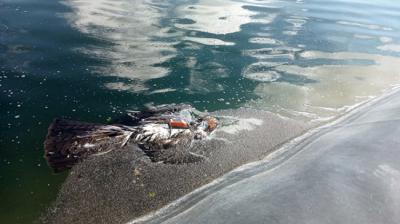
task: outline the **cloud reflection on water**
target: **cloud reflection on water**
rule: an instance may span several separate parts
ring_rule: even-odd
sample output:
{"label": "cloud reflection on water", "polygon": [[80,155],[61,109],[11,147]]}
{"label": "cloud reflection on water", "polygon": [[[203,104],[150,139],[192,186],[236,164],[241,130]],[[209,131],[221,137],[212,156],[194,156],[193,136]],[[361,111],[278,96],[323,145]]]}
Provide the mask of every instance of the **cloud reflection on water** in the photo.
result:
{"label": "cloud reflection on water", "polygon": [[[398,52],[398,45],[392,43],[393,39],[384,35],[399,35],[394,33],[393,28],[371,22],[366,18],[352,18],[346,15],[349,21],[341,20],[337,21],[331,20],[330,13],[336,9],[333,8],[317,18],[308,17],[308,10],[295,12],[287,15],[281,13],[277,19],[293,25],[285,27],[284,34],[289,36],[278,44],[271,41],[263,43],[268,47],[244,50],[244,54],[257,59],[255,63],[249,65],[243,72],[244,77],[260,81],[265,73],[265,79],[271,78],[271,72],[278,73],[281,77],[266,83],[259,83],[254,92],[261,98],[247,103],[248,106],[266,109],[293,118],[310,121],[326,121],[346,111],[356,105],[374,96],[380,95],[385,90],[400,84],[400,73],[396,67],[400,62],[400,58],[387,55],[382,55],[374,49],[386,52]],[[348,51],[325,51],[324,47],[310,46],[310,42],[318,43],[318,41],[339,49],[347,48]],[[311,40],[301,38],[300,36],[308,35],[309,30],[317,34],[320,27],[320,35],[313,35]],[[261,64],[267,65],[259,72],[248,69]],[[263,30],[277,30],[273,23],[273,27],[267,26]],[[276,32],[269,39],[278,39]],[[319,14],[311,12],[314,17]],[[357,22],[362,19],[364,23]],[[312,24],[307,24],[309,20]],[[368,48],[363,47],[367,44]],[[310,49],[319,49],[318,51]]]}
{"label": "cloud reflection on water", "polygon": [[[399,75],[395,68],[400,63],[400,59],[393,56],[384,56],[379,53],[395,53],[400,51],[393,35],[397,28],[371,20],[367,12],[356,17],[344,9],[343,16],[337,19],[337,11],[342,5],[332,7],[312,1],[267,1],[245,0],[241,1],[203,0],[177,3],[169,1],[145,0],[100,0],[96,1],[82,0],[66,0],[66,4],[72,8],[73,12],[66,16],[72,25],[82,32],[109,43],[102,46],[88,46],[78,50],[104,60],[106,64],[98,68],[98,72],[102,74],[127,78],[132,81],[110,83],[106,84],[106,88],[134,92],[148,91],[153,94],[177,91],[186,94],[199,93],[204,94],[221,92],[233,87],[223,81],[235,79],[235,74],[240,73],[241,77],[256,82],[254,93],[261,99],[244,104],[270,110],[288,116],[309,120],[322,120],[327,119],[395,84],[400,83]],[[164,63],[177,58],[182,61],[176,62],[180,66],[184,66],[188,71],[180,77],[189,76],[184,86],[154,90],[145,85],[147,81],[167,76],[175,69]],[[240,59],[220,58],[241,51]],[[233,68],[239,60],[240,72]]]}
{"label": "cloud reflection on water", "polygon": [[[147,0],[100,0],[96,1],[84,0],[65,0],[64,3],[71,8],[72,12],[64,15],[73,27],[88,35],[105,42],[104,45],[85,46],[77,50],[90,56],[105,61],[104,65],[95,67],[96,72],[103,75],[121,77],[133,80],[123,84],[119,82],[106,84],[106,88],[140,92],[147,89],[144,86],[146,81],[167,76],[171,72],[171,68],[162,64],[177,56],[180,49],[176,49],[175,45],[184,42],[193,42],[201,45],[191,45],[201,51],[203,46],[234,46],[234,42],[226,41],[213,37],[198,37],[194,31],[201,31],[216,34],[225,34],[240,31],[242,25],[256,20],[250,17],[258,14],[244,8],[244,3],[233,1],[215,1],[203,0],[191,5],[181,2],[182,6],[169,1]],[[196,80],[203,83],[209,83],[195,71],[190,73],[190,86],[194,86],[192,81]],[[275,15],[271,15],[258,20],[259,22],[268,23]],[[173,22],[172,24],[161,24],[164,18]]]}
{"label": "cloud reflection on water", "polygon": [[244,3],[234,1],[212,0],[201,0],[195,4],[182,6],[177,9],[177,15],[181,18],[185,18],[195,22],[191,24],[176,24],[175,26],[179,28],[216,34],[225,34],[237,32],[241,30],[240,26],[254,21],[251,17],[256,15],[257,13],[247,10],[243,8]]}
{"label": "cloud reflection on water", "polygon": [[[179,34],[173,33],[169,33],[168,27],[164,28],[160,26],[160,19],[165,16],[166,6],[163,1],[147,0],[98,0],[94,1],[86,0],[66,0],[65,4],[72,8],[72,12],[64,15],[72,25],[80,31],[108,43],[102,46],[86,46],[78,50],[91,56],[104,60],[107,64],[96,68],[98,73],[106,75],[122,77],[135,80],[144,81],[162,77],[168,74],[169,69],[158,65],[168,60],[176,55],[176,50],[173,46],[174,43],[161,40],[164,38],[172,37]],[[134,87],[128,88],[126,83],[124,89],[134,90]],[[120,84],[107,84],[114,88]]]}
{"label": "cloud reflection on water", "polygon": [[256,91],[263,99],[249,104],[257,107],[268,108],[271,110],[294,118],[318,121],[328,119],[346,111],[359,103],[369,99],[372,96],[382,95],[382,91],[396,84],[400,84],[400,73],[396,67],[400,62],[400,58],[395,57],[361,53],[341,52],[334,53],[306,51],[301,54],[303,59],[312,60],[328,59],[329,60],[367,60],[372,63],[368,65],[345,64],[335,65],[326,65],[303,67],[292,65],[283,65],[273,68],[281,73],[299,75],[317,81],[306,85],[298,85],[286,82],[276,82],[268,84],[261,84],[257,87]]}

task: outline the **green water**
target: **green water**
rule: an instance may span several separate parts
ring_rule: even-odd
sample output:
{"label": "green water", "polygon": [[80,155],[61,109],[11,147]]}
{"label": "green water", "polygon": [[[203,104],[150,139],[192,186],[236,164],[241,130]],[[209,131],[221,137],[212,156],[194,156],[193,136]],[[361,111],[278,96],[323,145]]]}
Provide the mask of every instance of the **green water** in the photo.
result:
{"label": "green water", "polygon": [[60,117],[93,122],[106,122],[109,117],[115,117],[129,109],[139,109],[148,104],[157,104],[187,102],[200,109],[212,111],[229,108],[250,107],[266,110],[303,121],[316,122],[329,120],[370,97],[380,95],[382,91],[400,83],[400,73],[397,68],[400,63],[400,4],[395,1],[316,1],[253,1],[204,0],[196,1],[119,0],[67,0],[63,1],[45,0],[0,0],[0,131],[0,223],[32,223],[55,198],[62,183],[67,174],[54,175],[44,162],[42,145],[48,126],[54,117]]}

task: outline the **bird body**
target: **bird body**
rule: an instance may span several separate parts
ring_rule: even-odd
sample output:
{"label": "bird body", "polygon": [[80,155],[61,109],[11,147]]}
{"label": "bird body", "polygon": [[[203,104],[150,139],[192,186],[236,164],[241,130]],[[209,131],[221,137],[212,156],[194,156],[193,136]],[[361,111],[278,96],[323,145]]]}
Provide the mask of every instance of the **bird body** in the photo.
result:
{"label": "bird body", "polygon": [[[217,119],[208,116],[200,115],[189,105],[179,104],[181,105],[164,105],[137,112],[129,112],[124,119],[124,121],[111,125],[96,124],[84,122],[61,119],[55,119],[48,129],[48,133],[44,144],[46,160],[56,173],[71,168],[75,163],[93,155],[101,155],[116,149],[122,148],[128,144],[137,144],[152,161],[157,162],[178,163],[187,159],[182,157],[182,155],[189,155],[187,150],[193,141],[203,139],[217,127]],[[176,156],[180,153],[180,159]]]}

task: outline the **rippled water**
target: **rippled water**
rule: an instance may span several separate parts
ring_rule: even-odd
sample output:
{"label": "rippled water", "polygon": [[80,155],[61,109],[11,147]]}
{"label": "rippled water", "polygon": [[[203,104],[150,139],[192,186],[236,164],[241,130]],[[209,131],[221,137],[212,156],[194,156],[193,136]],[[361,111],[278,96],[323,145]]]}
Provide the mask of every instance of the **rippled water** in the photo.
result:
{"label": "rippled water", "polygon": [[231,1],[223,0],[175,1],[149,0],[68,0],[62,1],[40,0],[1,0],[0,5],[0,88],[1,92],[0,137],[1,160],[0,167],[1,198],[0,223],[24,223],[33,221],[55,197],[65,175],[52,175],[42,157],[42,144],[48,125],[55,116],[102,123],[127,109],[142,108],[145,104],[154,103],[190,102],[200,109],[215,110],[245,106],[266,110],[296,119],[312,122],[326,121],[393,86],[400,84],[400,22],[400,4],[392,0],[369,1],[353,0],[306,0],[302,1],[254,0]]}

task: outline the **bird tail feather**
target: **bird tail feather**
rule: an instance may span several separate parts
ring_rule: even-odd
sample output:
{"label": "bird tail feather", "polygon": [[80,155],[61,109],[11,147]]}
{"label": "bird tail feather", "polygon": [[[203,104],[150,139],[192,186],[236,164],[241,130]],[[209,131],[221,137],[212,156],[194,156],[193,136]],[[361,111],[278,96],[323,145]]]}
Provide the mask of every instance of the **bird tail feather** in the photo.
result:
{"label": "bird tail feather", "polygon": [[61,172],[70,168],[79,161],[90,156],[104,154],[115,149],[125,146],[134,132],[135,131],[125,126],[113,125],[104,125],[61,119],[55,119],[49,127],[47,136],[44,143],[45,157],[50,167],[52,167],[55,172]]}

